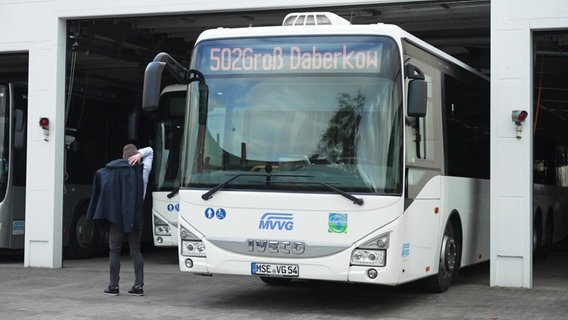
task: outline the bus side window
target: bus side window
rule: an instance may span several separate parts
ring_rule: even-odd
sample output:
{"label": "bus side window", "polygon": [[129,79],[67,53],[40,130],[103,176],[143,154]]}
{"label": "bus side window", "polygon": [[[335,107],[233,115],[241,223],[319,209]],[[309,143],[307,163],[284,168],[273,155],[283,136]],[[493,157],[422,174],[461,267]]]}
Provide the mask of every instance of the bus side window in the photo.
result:
{"label": "bus side window", "polygon": [[26,142],[27,120],[27,88],[16,87],[14,91],[14,99],[15,110],[14,114],[16,122],[14,148],[15,149],[13,163],[12,161],[13,169],[14,186],[26,186],[26,148],[27,150]]}
{"label": "bus side window", "polygon": [[14,146],[15,150],[21,150],[24,148],[25,138],[26,122],[24,117],[25,117],[24,113],[21,109],[17,109],[14,113],[15,120],[14,139]]}
{"label": "bus side window", "polygon": [[444,111],[446,134],[446,148],[447,174],[453,176],[459,176],[475,178],[489,178],[489,125],[488,121],[489,115],[485,114],[489,108],[487,108],[489,97],[484,95],[489,90],[484,90],[482,82],[470,81],[466,82],[446,74],[444,78],[445,95],[444,99],[445,107]]}

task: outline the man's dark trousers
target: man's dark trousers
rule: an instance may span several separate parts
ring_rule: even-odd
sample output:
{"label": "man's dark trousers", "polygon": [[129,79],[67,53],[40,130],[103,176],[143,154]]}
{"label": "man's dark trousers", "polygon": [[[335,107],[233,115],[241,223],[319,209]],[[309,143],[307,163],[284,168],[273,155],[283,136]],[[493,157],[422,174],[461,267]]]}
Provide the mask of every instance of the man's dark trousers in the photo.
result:
{"label": "man's dark trousers", "polygon": [[124,233],[121,225],[115,224],[110,224],[109,233],[109,246],[110,250],[109,255],[110,285],[112,287],[118,287],[120,270],[120,257],[122,245],[125,236],[128,238],[130,253],[134,268],[135,277],[134,286],[143,287],[144,283],[143,275],[144,277],[144,263],[140,248],[141,237],[142,233],[140,228],[136,227],[129,233]]}

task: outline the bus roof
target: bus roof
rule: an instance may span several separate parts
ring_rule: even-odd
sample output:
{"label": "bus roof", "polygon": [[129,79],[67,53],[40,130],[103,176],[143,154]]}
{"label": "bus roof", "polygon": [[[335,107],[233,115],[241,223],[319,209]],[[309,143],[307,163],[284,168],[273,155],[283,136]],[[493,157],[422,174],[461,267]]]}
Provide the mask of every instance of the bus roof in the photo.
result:
{"label": "bus roof", "polygon": [[[322,35],[382,35],[390,37],[396,40],[400,45],[403,39],[424,50],[440,58],[478,75],[484,79],[489,80],[487,76],[452,56],[433,46],[395,25],[381,23],[364,25],[342,24],[322,25],[289,25],[258,27],[234,28],[225,28],[221,27],[207,30],[201,33],[196,42],[196,44],[207,40],[244,38],[273,36],[271,37]],[[316,14],[323,14],[319,12]]]}

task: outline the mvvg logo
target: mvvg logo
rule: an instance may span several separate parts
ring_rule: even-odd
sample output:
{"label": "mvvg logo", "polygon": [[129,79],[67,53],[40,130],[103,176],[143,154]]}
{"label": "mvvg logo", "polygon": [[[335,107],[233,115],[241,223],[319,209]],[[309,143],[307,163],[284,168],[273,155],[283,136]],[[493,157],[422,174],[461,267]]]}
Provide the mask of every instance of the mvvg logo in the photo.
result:
{"label": "mvvg logo", "polygon": [[294,229],[293,214],[291,213],[271,213],[269,212],[262,215],[259,225],[259,229],[272,230],[285,230],[290,231]]}

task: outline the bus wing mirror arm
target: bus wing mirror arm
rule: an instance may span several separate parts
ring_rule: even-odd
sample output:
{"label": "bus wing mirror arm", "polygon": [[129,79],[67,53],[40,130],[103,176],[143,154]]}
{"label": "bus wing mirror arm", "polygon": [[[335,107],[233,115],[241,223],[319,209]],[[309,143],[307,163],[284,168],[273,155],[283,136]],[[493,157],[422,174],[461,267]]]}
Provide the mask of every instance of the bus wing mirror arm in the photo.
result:
{"label": "bus wing mirror arm", "polygon": [[167,69],[170,74],[175,78],[178,83],[189,83],[196,80],[204,81],[201,73],[195,71],[193,72],[185,68],[167,53],[163,52],[157,55],[152,62],[149,63],[145,69],[144,78],[142,106],[145,111],[155,111],[158,107],[161,90],[161,80],[164,69]]}
{"label": "bus wing mirror arm", "polygon": [[153,61],[159,63],[165,63],[165,66],[170,74],[175,78],[178,83],[189,83],[191,75],[189,70],[185,68],[176,60],[168,54],[164,52],[160,52],[162,53],[157,54]]}

